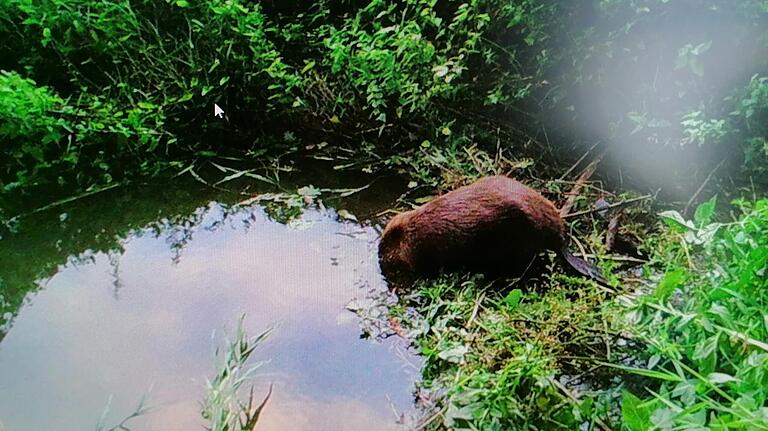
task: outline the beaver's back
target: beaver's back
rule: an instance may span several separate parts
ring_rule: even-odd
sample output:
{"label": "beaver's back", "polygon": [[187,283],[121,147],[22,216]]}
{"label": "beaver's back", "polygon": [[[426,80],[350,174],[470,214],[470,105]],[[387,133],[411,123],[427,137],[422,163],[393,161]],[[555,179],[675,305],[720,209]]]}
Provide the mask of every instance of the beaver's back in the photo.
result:
{"label": "beaver's back", "polygon": [[[416,209],[396,216],[384,230],[380,249],[383,269],[391,263],[405,267],[417,273],[432,273],[442,268],[447,269],[467,267],[488,272],[512,272],[528,264],[532,256],[545,249],[559,250],[562,246],[563,224],[558,211],[550,201],[534,190],[513,179],[501,176],[482,178],[474,183],[449,192]],[[398,241],[392,241],[390,237],[399,237]]]}

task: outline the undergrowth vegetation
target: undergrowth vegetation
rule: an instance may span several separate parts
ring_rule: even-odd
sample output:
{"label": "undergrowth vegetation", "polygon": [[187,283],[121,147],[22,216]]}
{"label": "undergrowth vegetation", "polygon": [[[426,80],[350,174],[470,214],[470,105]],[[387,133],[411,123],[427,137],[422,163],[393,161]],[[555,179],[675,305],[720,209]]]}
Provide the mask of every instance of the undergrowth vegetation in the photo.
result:
{"label": "undergrowth vegetation", "polygon": [[426,429],[530,430],[545,429],[699,430],[768,430],[768,328],[766,295],[768,263],[768,200],[736,200],[731,222],[717,222],[715,197],[699,206],[692,221],[672,210],[660,213],[665,225],[643,245],[651,253],[642,279],[622,271],[624,282],[611,289],[564,275],[553,266],[542,278],[530,280],[486,280],[477,276],[455,275],[420,281],[394,312],[398,327],[412,338],[426,361],[418,399],[425,412]]}
{"label": "undergrowth vegetation", "polygon": [[406,319],[402,325],[415,328],[410,331],[426,361],[419,397],[429,414],[433,416],[428,429],[479,429],[483,430],[574,429],[586,424],[591,428],[617,421],[617,391],[608,390],[614,384],[609,373],[596,374],[600,362],[617,360],[628,356],[618,345],[617,340],[622,339],[617,313],[611,311],[612,304],[605,300],[605,293],[594,284],[558,274],[540,282],[541,292],[525,292],[516,287],[502,289],[480,278],[454,276],[420,284],[418,307],[424,314],[425,323]]}
{"label": "undergrowth vegetation", "polygon": [[[723,0],[652,0],[571,2],[478,0],[438,2],[434,0],[294,3],[232,0],[131,1],[53,0],[42,2],[3,0],[0,4],[0,137],[3,141],[0,180],[3,194],[22,193],[39,185],[58,185],[70,192],[175,171],[219,157],[259,160],[284,149],[338,162],[340,168],[372,171],[387,168],[414,175],[419,186],[439,187],[440,168],[426,159],[473,163],[465,148],[476,148],[476,153],[518,159],[534,158],[552,169],[559,160],[572,159],[573,150],[601,139],[619,160],[634,162],[625,172],[653,182],[658,176],[641,170],[663,164],[663,179],[696,183],[725,157],[730,168],[744,166],[743,174],[763,179],[767,148],[763,127],[767,113],[766,80],[765,5],[759,0],[740,1],[738,8]],[[223,106],[227,119],[213,119],[213,103]],[[711,34],[703,31],[717,21],[724,30]],[[699,160],[694,168],[680,161]]]}
{"label": "undergrowth vegetation", "polygon": [[637,394],[625,393],[623,400],[624,422],[630,430],[662,429],[768,430],[768,316],[768,202],[764,199],[753,202],[742,200],[735,203],[739,215],[726,224],[714,220],[715,198],[698,207],[694,220],[685,220],[676,212],[661,213],[668,226],[658,238],[656,262],[664,274],[651,293],[640,297],[630,317],[636,337],[646,346],[650,357],[645,370],[631,370],[658,380],[659,386]]}

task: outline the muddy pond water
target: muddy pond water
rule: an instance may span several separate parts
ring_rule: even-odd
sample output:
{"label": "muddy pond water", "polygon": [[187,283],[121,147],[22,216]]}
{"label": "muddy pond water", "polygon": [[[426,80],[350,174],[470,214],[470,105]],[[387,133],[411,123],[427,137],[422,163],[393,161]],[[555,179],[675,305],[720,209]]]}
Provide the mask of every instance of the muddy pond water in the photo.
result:
{"label": "muddy pond water", "polygon": [[[257,397],[274,383],[274,392],[258,424],[257,430],[398,430],[398,414],[412,409],[414,383],[421,367],[418,358],[396,336],[382,341],[361,338],[361,319],[346,306],[377,296],[388,289],[379,272],[376,251],[378,233],[372,226],[341,219],[336,210],[314,204],[288,224],[276,222],[259,203],[232,205],[243,197],[227,195],[187,183],[111,191],[23,219],[14,234],[6,232],[0,242],[0,289],[3,314],[0,348],[0,430],[93,430],[108,404],[107,429],[129,415],[144,394],[153,410],[128,422],[130,430],[204,430],[200,409],[206,378],[214,374],[214,350],[223,344],[223,334],[233,334],[239,317],[245,313],[245,329],[254,335],[275,324],[274,333],[254,352],[253,359],[270,361],[259,369],[253,383]],[[372,190],[336,204],[340,210],[368,212],[388,198],[387,192]]]}

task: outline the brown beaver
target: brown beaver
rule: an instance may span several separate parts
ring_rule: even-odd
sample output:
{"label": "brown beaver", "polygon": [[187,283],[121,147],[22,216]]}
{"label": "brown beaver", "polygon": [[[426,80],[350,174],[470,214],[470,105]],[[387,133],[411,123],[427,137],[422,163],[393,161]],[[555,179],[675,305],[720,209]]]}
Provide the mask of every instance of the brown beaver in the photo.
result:
{"label": "brown beaver", "polygon": [[452,270],[462,268],[493,274],[513,274],[524,270],[534,257],[543,250],[553,250],[560,253],[579,273],[604,282],[598,270],[586,262],[568,253],[564,246],[564,223],[559,212],[552,202],[534,190],[513,179],[502,176],[484,177],[471,184],[446,193],[416,209],[399,214],[390,220],[383,231],[379,246],[379,253],[382,272],[387,276],[397,274],[433,275],[442,270]]}

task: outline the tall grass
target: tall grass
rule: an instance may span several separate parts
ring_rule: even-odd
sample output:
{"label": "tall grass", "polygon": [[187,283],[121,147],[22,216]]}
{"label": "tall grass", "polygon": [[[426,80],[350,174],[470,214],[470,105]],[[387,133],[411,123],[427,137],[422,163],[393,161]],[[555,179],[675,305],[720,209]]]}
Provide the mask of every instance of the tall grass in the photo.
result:
{"label": "tall grass", "polygon": [[634,313],[636,337],[647,345],[649,357],[647,368],[627,370],[658,380],[638,392],[624,392],[623,411],[626,427],[633,431],[650,429],[727,430],[768,430],[768,199],[751,202],[741,200],[734,203],[741,214],[729,223],[714,222],[715,198],[699,207],[693,220],[686,220],[676,212],[662,213],[668,226],[657,242],[656,259],[664,274],[652,293],[641,298]]}
{"label": "tall grass", "polygon": [[212,431],[251,431],[255,429],[260,416],[272,392],[272,385],[264,398],[257,404],[253,388],[250,389],[245,403],[242,392],[243,386],[253,379],[255,372],[266,362],[262,361],[251,362],[250,358],[254,351],[272,332],[271,328],[255,336],[248,336],[243,327],[243,319],[241,319],[233,338],[227,340],[223,351],[217,351],[218,362],[215,376],[207,382],[206,395],[202,405],[202,414],[209,424],[208,429]]}
{"label": "tall grass", "polygon": [[[245,394],[244,389],[255,377],[257,371],[266,361],[253,362],[251,357],[255,349],[265,341],[273,331],[272,327],[254,336],[249,336],[243,327],[244,317],[239,320],[234,336],[226,338],[222,349],[216,349],[216,370],[214,376],[206,382],[206,392],[201,404],[201,413],[206,422],[205,429],[209,431],[252,431],[256,429],[261,414],[272,394],[272,384],[265,396],[258,402],[252,386]],[[105,424],[105,419],[110,409],[111,397],[96,427],[96,431],[131,431],[130,422],[134,419],[150,413],[160,407],[153,407],[147,402],[151,388],[141,399],[133,412],[125,417],[116,425],[109,427]]]}

